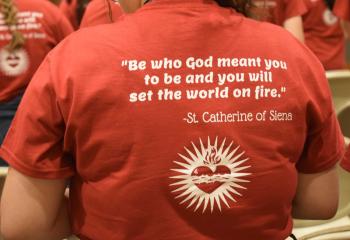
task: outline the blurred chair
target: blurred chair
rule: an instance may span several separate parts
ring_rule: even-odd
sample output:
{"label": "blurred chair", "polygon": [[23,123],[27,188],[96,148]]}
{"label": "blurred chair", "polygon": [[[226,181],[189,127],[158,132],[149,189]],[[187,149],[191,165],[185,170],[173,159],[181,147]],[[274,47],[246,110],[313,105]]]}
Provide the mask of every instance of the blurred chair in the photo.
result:
{"label": "blurred chair", "polygon": [[333,95],[333,99],[340,124],[343,132],[346,139],[348,145],[350,141],[350,70],[342,70],[340,71],[331,71],[327,72],[327,78],[328,78]]}
{"label": "blurred chair", "polygon": [[300,228],[295,228],[293,232],[298,240],[350,240],[350,218],[346,216],[336,220],[333,219],[325,223],[319,224],[312,226]]}
{"label": "blurred chair", "polygon": [[[340,203],[338,212],[332,220],[325,221],[294,220],[294,229],[293,231],[300,240],[350,240],[350,174],[338,167],[338,171],[340,178]],[[350,136],[350,70],[341,70],[339,71],[331,71],[327,72],[327,77],[329,81],[333,96],[333,99],[336,111],[346,142],[349,144]]]}

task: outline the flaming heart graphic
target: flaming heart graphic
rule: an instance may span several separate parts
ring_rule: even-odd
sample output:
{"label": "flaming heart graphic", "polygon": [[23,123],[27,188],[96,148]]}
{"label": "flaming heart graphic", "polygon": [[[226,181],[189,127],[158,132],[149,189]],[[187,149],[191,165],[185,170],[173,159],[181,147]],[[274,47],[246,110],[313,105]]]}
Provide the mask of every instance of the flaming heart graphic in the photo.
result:
{"label": "flaming heart graphic", "polygon": [[176,190],[171,191],[176,195],[175,198],[181,200],[180,204],[187,204],[187,208],[193,207],[195,212],[202,207],[203,214],[208,208],[209,203],[211,212],[217,208],[222,212],[223,204],[228,208],[230,208],[229,200],[236,203],[235,195],[242,196],[238,190],[246,189],[244,183],[250,182],[243,178],[252,174],[243,171],[251,167],[248,165],[243,165],[250,159],[243,156],[245,152],[240,150],[240,146],[233,147],[233,141],[227,147],[225,138],[218,147],[218,137],[212,145],[208,136],[206,147],[199,138],[199,148],[192,142],[193,149],[191,152],[188,148],[184,148],[188,155],[178,154],[182,160],[173,162],[181,168],[171,170],[177,174],[169,178],[175,181],[170,186]]}

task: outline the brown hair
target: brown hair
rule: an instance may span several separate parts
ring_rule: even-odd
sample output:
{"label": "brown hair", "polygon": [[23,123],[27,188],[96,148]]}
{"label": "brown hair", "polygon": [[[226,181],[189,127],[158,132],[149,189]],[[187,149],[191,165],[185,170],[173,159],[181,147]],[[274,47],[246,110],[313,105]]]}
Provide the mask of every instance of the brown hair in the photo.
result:
{"label": "brown hair", "polygon": [[[252,15],[250,11],[253,7],[252,1],[250,0],[215,0],[220,6],[225,7],[229,7],[233,8],[237,11],[245,15],[246,16],[252,17]],[[111,22],[113,22],[112,12],[110,0],[106,0],[109,12],[108,10],[108,12]],[[145,0],[144,2],[145,4],[149,2],[151,2],[151,0]],[[117,0],[113,0],[111,1],[115,1]]]}
{"label": "brown hair", "polygon": [[20,33],[17,29],[17,9],[14,5],[12,1],[13,0],[0,0],[0,4],[1,8],[0,10],[3,15],[6,26],[7,25],[12,36],[12,38],[10,42],[6,47],[10,52],[16,50],[24,46],[25,41],[24,37],[21,32]]}
{"label": "brown hair", "polygon": [[106,3],[108,8],[108,17],[111,23],[114,22],[112,11],[111,3],[110,0],[105,0]]}
{"label": "brown hair", "polygon": [[[245,15],[246,16],[250,16],[250,10],[253,6],[251,5],[253,5],[251,0],[215,0],[220,6],[225,7],[229,7],[233,8],[237,11]],[[145,3],[152,1],[150,0],[146,0]]]}
{"label": "brown hair", "polygon": [[60,2],[60,0],[49,0],[56,5],[58,5]]}
{"label": "brown hair", "polygon": [[237,11],[245,15],[246,16],[250,16],[250,10],[252,7],[252,1],[250,0],[215,0],[220,6],[225,7],[229,7],[233,8]]}
{"label": "brown hair", "polygon": [[80,25],[82,19],[85,12],[86,8],[90,1],[91,0],[78,0],[77,2],[76,17],[77,15],[78,24]]}

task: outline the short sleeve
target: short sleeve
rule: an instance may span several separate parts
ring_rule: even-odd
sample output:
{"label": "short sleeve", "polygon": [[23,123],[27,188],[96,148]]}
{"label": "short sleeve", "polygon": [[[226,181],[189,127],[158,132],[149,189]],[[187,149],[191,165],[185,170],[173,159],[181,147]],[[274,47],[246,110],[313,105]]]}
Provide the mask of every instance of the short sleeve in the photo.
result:
{"label": "short sleeve", "polygon": [[63,40],[66,37],[71,34],[74,30],[72,26],[66,17],[62,14],[56,26],[56,40],[59,42]]}
{"label": "short sleeve", "polygon": [[344,137],[340,128],[334,108],[330,88],[323,67],[317,58],[312,54],[311,58],[308,59],[308,63],[304,64],[300,69],[303,74],[303,80],[302,84],[305,91],[304,93],[307,100],[306,107],[306,112],[307,132],[303,151],[299,160],[296,166],[299,172],[309,174],[322,172],[328,170],[333,167],[342,159],[344,152]]}
{"label": "short sleeve", "polygon": [[50,27],[50,31],[52,31],[52,35],[57,43],[61,42],[61,41],[73,32],[74,32],[73,26],[63,12],[56,6],[55,6],[51,8],[50,9],[51,16]]}
{"label": "short sleeve", "polygon": [[283,14],[284,15],[283,20],[281,24],[283,24],[287,19],[298,16],[301,16],[307,12],[307,8],[304,1],[302,0],[282,0],[284,1]]}
{"label": "short sleeve", "polygon": [[335,14],[336,15],[342,19],[348,21],[350,21],[350,4],[349,0],[336,0],[333,11]]}
{"label": "short sleeve", "polygon": [[346,170],[350,172],[350,144],[344,158],[343,159],[341,163],[341,166]]}
{"label": "short sleeve", "polygon": [[106,24],[115,22],[119,17],[123,15],[122,9],[121,8],[119,4],[111,1],[110,6],[108,6],[107,2],[103,0],[98,0],[94,1],[90,1],[85,10],[85,12],[82,19],[80,24],[80,28],[83,28],[95,26],[102,24]]}
{"label": "short sleeve", "polygon": [[340,129],[336,116],[333,112],[324,123],[322,127],[313,132],[309,133],[305,142],[304,150],[302,156],[297,165],[298,171],[304,173],[316,173],[325,171],[333,167],[336,163],[342,159],[343,154],[344,138]]}
{"label": "short sleeve", "polygon": [[64,140],[65,124],[56,98],[56,94],[51,81],[50,63],[48,57],[41,65],[28,87],[17,112],[14,120],[0,149],[0,157],[4,159],[12,167],[18,171],[28,176],[37,178],[52,179],[68,178],[74,174],[74,163],[68,152],[64,150],[63,144]]}
{"label": "short sleeve", "polygon": [[77,19],[76,12],[75,10],[77,6],[77,0],[73,0],[68,2],[67,0],[62,0],[59,5],[59,8],[69,21],[73,27],[74,29],[78,29],[79,25]]}
{"label": "short sleeve", "polygon": [[83,17],[80,24],[79,28],[82,28],[89,27],[105,23],[108,23],[108,19],[111,22],[109,18],[109,10],[107,4],[107,2],[103,1],[92,1],[87,4]]}

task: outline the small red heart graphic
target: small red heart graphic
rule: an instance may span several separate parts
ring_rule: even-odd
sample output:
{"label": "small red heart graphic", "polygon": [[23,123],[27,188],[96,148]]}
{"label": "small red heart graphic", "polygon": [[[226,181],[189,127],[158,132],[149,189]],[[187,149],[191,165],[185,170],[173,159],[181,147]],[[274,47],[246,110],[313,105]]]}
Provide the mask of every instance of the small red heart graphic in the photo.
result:
{"label": "small red heart graphic", "polygon": [[[194,169],[191,175],[194,176],[198,177],[205,176],[221,175],[226,174],[230,174],[231,172],[229,168],[223,165],[218,165],[220,166],[216,166],[216,169],[214,173],[209,167],[205,166],[201,166]],[[203,191],[207,193],[211,193],[213,192],[223,184],[223,182],[215,181],[214,182],[204,183],[195,183],[196,186]]]}
{"label": "small red heart graphic", "polygon": [[11,66],[13,68],[17,67],[20,61],[20,57],[19,57],[15,55],[9,55],[6,59],[7,62],[9,66]]}

